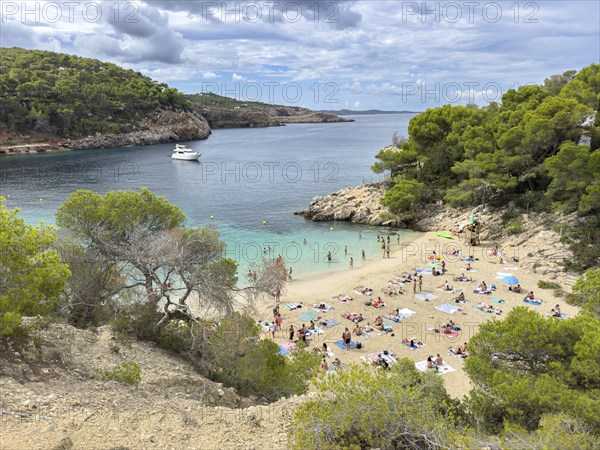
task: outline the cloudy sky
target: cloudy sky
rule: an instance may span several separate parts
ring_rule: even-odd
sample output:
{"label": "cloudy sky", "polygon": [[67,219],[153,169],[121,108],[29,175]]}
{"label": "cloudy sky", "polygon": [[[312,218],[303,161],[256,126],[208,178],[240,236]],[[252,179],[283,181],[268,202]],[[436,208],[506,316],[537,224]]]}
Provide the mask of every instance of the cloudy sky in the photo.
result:
{"label": "cloudy sky", "polygon": [[498,100],[507,89],[529,83],[542,83],[545,77],[571,69],[579,69],[600,59],[600,1],[465,1],[447,2],[274,0],[270,1],[118,1],[18,2],[0,0],[0,46],[58,51],[110,61],[136,70],[188,93],[207,91],[243,99],[305,106],[317,109],[350,109],[421,110],[444,103],[463,104],[471,102],[482,104]]}

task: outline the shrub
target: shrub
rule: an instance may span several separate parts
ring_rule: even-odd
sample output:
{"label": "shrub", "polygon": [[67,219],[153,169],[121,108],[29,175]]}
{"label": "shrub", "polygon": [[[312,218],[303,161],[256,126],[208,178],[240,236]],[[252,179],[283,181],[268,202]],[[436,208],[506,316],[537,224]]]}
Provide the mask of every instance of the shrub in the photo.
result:
{"label": "shrub", "polygon": [[137,385],[141,382],[141,368],[139,364],[133,361],[129,360],[127,361],[115,366],[109,370],[99,370],[97,374],[97,378],[104,381],[117,381],[124,384]]}
{"label": "shrub", "polygon": [[537,284],[540,289],[560,289],[561,287],[558,283],[545,281],[543,280],[538,280],[538,284]]}
{"label": "shrub", "polygon": [[517,222],[513,222],[506,226],[506,230],[509,235],[519,234],[523,232],[524,230],[522,221],[515,221]]}

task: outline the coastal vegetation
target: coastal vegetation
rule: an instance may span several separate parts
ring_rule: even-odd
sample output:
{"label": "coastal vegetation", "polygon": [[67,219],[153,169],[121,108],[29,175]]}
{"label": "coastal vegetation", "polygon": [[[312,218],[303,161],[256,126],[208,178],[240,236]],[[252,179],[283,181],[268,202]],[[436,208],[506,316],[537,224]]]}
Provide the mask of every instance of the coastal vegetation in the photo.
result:
{"label": "coastal vegetation", "polygon": [[0,124],[4,124],[10,133],[38,133],[42,135],[72,138],[99,133],[121,133],[135,130],[141,118],[159,108],[174,109],[187,109],[190,105],[178,90],[154,81],[138,72],[124,69],[116,65],[93,59],[53,52],[15,48],[0,48]]}
{"label": "coastal vegetation", "polygon": [[[379,160],[371,167],[376,173],[389,172],[388,190],[380,202],[409,225],[423,205],[441,200],[455,207],[473,207],[477,206],[508,207],[523,212],[553,211],[566,214],[576,213],[579,224],[566,232],[562,239],[571,244],[576,260],[568,262],[568,268],[581,271],[600,264],[600,113],[600,64],[592,64],[578,71],[570,71],[546,79],[543,86],[525,86],[505,92],[500,104],[494,102],[480,109],[477,105],[458,106],[447,105],[430,109],[414,117],[409,124],[409,139],[394,139],[393,145],[382,150],[375,156]],[[510,226],[510,233],[518,234],[521,228],[517,219]]]}

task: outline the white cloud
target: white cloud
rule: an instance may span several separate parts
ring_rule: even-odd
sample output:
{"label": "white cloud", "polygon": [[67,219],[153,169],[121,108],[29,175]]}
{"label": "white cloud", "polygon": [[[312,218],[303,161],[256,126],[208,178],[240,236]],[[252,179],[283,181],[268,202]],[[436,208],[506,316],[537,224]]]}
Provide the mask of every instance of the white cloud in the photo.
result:
{"label": "white cloud", "polygon": [[249,80],[246,77],[239,75],[238,74],[234,72],[232,75],[232,81],[235,82],[245,82]]}
{"label": "white cloud", "polygon": [[201,74],[204,79],[209,79],[220,78],[218,77],[220,76],[213,72],[205,72]]}

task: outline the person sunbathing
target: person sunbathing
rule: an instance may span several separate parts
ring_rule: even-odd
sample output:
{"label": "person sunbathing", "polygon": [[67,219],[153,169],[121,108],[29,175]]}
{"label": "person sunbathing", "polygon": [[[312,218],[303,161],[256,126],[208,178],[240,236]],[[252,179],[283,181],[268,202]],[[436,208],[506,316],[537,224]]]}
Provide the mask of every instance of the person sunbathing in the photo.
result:
{"label": "person sunbathing", "polygon": [[363,328],[365,332],[370,332],[374,331],[373,327],[369,324],[371,323],[369,321],[366,326]]}
{"label": "person sunbathing", "polygon": [[442,289],[446,291],[450,291],[454,289],[449,285],[448,281],[445,281],[444,285],[443,285]]}
{"label": "person sunbathing", "polygon": [[316,328],[316,326],[313,320],[310,320],[310,323],[308,327],[308,330],[315,330]]}
{"label": "person sunbathing", "polygon": [[555,307],[550,310],[549,316],[560,317],[561,317],[561,312],[559,304],[558,303]]}
{"label": "person sunbathing", "polygon": [[342,316],[354,322],[359,322],[364,320],[362,313],[350,313],[346,314],[342,314],[344,315]]}
{"label": "person sunbathing", "polygon": [[461,292],[458,297],[454,298],[454,301],[457,303],[466,303],[466,301],[465,296],[463,292]]}
{"label": "person sunbathing", "polygon": [[342,364],[339,358],[340,357],[336,357],[332,363],[333,366],[337,368],[341,367]]}
{"label": "person sunbathing", "polygon": [[400,320],[399,316],[392,313],[393,314],[386,314],[384,317],[384,318],[395,322],[399,322]]}
{"label": "person sunbathing", "polygon": [[535,296],[533,292],[534,291],[530,291],[526,296],[525,299],[528,300],[535,300]]}
{"label": "person sunbathing", "polygon": [[493,306],[482,302],[477,305],[477,309],[478,308],[485,312],[494,312],[494,308]]}
{"label": "person sunbathing", "polygon": [[438,369],[433,360],[432,356],[429,356],[427,359],[427,361],[426,365],[427,369],[432,369],[436,370]]}
{"label": "person sunbathing", "polygon": [[439,353],[438,352],[436,359],[435,357],[434,364],[438,367],[442,367],[444,363],[443,364],[443,360]]}
{"label": "person sunbathing", "polygon": [[363,330],[362,327],[359,326],[357,322],[353,331],[354,333],[354,334],[358,336],[362,335]]}
{"label": "person sunbathing", "polygon": [[384,331],[383,320],[381,316],[377,316],[375,319],[374,324],[373,323],[374,328],[380,331]]}
{"label": "person sunbathing", "polygon": [[466,267],[465,270],[470,271],[468,270],[472,270],[472,268],[470,262],[469,262]]}
{"label": "person sunbathing", "polygon": [[316,307],[317,309],[321,309],[323,310],[327,309],[327,305],[324,303],[319,303]]}
{"label": "person sunbathing", "polygon": [[379,296],[378,298],[374,303],[373,301],[372,306],[378,308],[386,305],[385,304],[381,299]]}
{"label": "person sunbathing", "polygon": [[522,288],[521,288],[520,284],[515,285],[517,286],[510,286],[508,290],[516,293],[520,293],[522,292]]}
{"label": "person sunbathing", "polygon": [[414,339],[416,338],[413,338],[409,340],[407,339],[403,339],[402,343],[412,348],[417,347],[422,347],[423,345],[424,344],[420,341]]}
{"label": "person sunbathing", "polygon": [[478,289],[479,289],[484,292],[488,290],[488,288],[485,282],[486,281],[483,281],[479,284]]}

